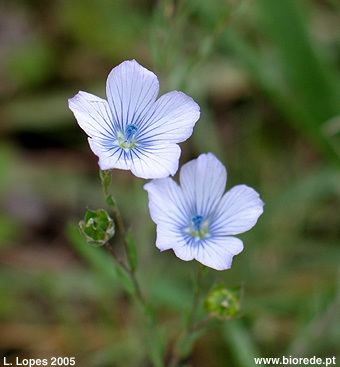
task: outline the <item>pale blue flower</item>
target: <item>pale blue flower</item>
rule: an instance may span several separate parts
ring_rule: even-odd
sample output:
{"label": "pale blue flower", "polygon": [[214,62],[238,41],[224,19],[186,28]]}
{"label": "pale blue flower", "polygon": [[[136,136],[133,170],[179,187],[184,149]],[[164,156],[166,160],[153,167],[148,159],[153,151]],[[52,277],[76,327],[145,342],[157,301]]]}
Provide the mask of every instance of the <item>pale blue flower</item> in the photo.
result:
{"label": "pale blue flower", "polygon": [[243,241],[233,236],[249,230],[255,225],[259,217],[263,212],[263,203],[256,191],[245,185],[235,186],[224,194],[227,177],[226,169],[212,153],[204,154],[182,166],[180,173],[180,186],[171,177],[153,180],[144,186],[149,195],[149,207],[152,219],[157,224],[157,235],[156,246],[162,251],[172,249],[179,258],[186,261],[195,259],[201,263],[217,270],[222,270],[230,268],[232,263],[232,258],[243,250]]}
{"label": "pale blue flower", "polygon": [[194,126],[200,115],[199,107],[192,98],[181,92],[173,91],[165,94],[157,99],[159,91],[159,83],[156,75],[133,60],[123,62],[112,70],[108,77],[106,87],[107,101],[94,95],[84,92],[80,92],[69,100],[69,107],[73,112],[81,128],[86,132],[91,149],[99,158],[99,165],[102,170],[106,170],[114,168],[129,170],[136,176],[144,178],[160,178],[175,174],[178,168],[178,163],[181,151],[177,143],[183,142],[191,136]]}

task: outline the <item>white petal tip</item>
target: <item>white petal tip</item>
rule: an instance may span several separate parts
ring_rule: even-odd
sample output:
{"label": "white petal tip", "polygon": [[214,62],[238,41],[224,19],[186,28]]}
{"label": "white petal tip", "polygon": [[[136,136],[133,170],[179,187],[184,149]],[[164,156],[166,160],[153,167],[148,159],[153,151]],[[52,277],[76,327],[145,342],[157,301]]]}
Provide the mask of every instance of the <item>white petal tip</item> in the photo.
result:
{"label": "white petal tip", "polygon": [[215,270],[218,271],[222,271],[230,269],[232,266],[232,260],[233,258],[231,256],[230,261],[229,259],[227,263],[214,263],[216,264],[211,263],[207,264],[201,261],[196,259],[196,261],[197,261],[203,265],[210,268]]}

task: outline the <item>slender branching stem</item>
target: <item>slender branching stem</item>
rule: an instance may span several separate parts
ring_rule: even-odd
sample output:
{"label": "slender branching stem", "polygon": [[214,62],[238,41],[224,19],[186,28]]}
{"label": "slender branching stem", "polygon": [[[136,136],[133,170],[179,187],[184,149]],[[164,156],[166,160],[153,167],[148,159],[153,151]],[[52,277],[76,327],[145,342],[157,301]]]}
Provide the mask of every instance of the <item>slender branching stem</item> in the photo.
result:
{"label": "slender branching stem", "polygon": [[[194,278],[194,290],[192,302],[191,306],[183,333],[179,340],[180,341],[184,342],[192,337],[193,333],[197,332],[201,327],[200,323],[195,321],[196,320],[197,312],[201,299],[202,281],[204,270],[205,270],[203,266],[199,265],[196,274]],[[169,367],[179,367],[183,361],[183,357],[181,353],[178,349],[178,343],[175,343],[170,358],[170,362]]]}
{"label": "slender branching stem", "polygon": [[204,267],[200,265],[199,264],[194,281],[194,292],[192,306],[188,317],[186,329],[186,334],[188,335],[193,331],[196,317],[197,311],[200,301],[201,292],[202,286],[201,286],[204,269]]}
{"label": "slender branching stem", "polygon": [[[110,205],[113,213],[119,234],[122,240],[124,246],[126,262],[125,262],[117,257],[110,243],[105,244],[106,249],[110,252],[114,259],[129,275],[133,285],[134,289],[134,296],[136,300],[141,306],[146,317],[148,322],[149,331],[153,334],[154,338],[158,339],[157,330],[156,320],[153,312],[150,306],[147,302],[143,293],[139,282],[136,276],[135,270],[128,255],[127,233],[123,218],[119,209],[116,203],[111,203],[115,205]],[[101,175],[101,180],[105,197],[107,199],[109,196],[108,184],[104,184],[103,176]],[[154,362],[155,367],[164,367],[162,357],[158,357]]]}
{"label": "slender branching stem", "polygon": [[[149,319],[152,315],[149,311],[149,307],[141,290],[141,288],[132,265],[129,260],[129,256],[126,257],[129,264],[124,266],[125,269],[129,274],[133,283],[135,291],[135,296],[138,302],[140,303]],[[123,219],[117,204],[113,209],[119,233],[122,239],[124,246],[126,256],[128,254],[128,246],[126,238],[127,233]],[[152,322],[154,320],[148,320]]]}

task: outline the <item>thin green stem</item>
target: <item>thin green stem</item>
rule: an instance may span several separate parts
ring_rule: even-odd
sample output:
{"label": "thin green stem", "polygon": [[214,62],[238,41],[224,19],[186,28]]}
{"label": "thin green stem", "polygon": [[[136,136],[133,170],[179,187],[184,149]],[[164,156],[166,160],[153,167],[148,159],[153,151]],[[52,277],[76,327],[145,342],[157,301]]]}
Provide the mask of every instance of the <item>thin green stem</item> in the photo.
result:
{"label": "thin green stem", "polygon": [[211,320],[212,320],[211,316],[207,316],[207,317],[201,320],[199,320],[195,323],[194,323],[192,327],[192,331],[196,332],[202,330],[203,330],[209,326],[210,323],[211,325]]}
{"label": "thin green stem", "polygon": [[[115,260],[129,275],[134,287],[134,296],[137,302],[140,304],[147,319],[149,331],[152,335],[156,344],[157,344],[159,337],[157,331],[156,321],[152,309],[146,300],[143,294],[132,263],[128,254],[127,233],[123,218],[119,209],[119,208],[110,195],[109,188],[111,181],[106,172],[100,172],[100,176],[105,197],[114,215],[119,235],[121,236],[125,252],[127,264],[123,260],[118,259],[110,243],[107,243],[105,247],[111,254]],[[156,353],[151,353],[151,358],[155,367],[164,367],[162,353],[160,349]]]}
{"label": "thin green stem", "polygon": [[[149,306],[147,303],[143,294],[135,272],[131,263],[128,256],[126,257],[128,262],[128,266],[125,266],[125,270],[127,270],[130,275],[132,281],[134,285],[135,291],[135,296],[138,302],[139,302],[148,318],[151,325],[155,323],[155,321]],[[125,253],[127,256],[128,250],[128,246],[126,238],[127,233],[123,219],[117,204],[113,209],[118,229],[119,232],[122,238],[125,251]]]}
{"label": "thin green stem", "polygon": [[202,287],[201,286],[204,269],[204,267],[203,266],[199,266],[194,280],[194,292],[192,305],[191,310],[189,314],[187,322],[186,333],[189,334],[193,331],[193,329],[195,322],[196,315],[200,300],[201,292]]}
{"label": "thin green stem", "polygon": [[105,248],[110,252],[114,259],[117,263],[120,266],[126,271],[129,273],[129,269],[123,261],[117,257],[113,249],[113,248],[109,242],[105,244]]}
{"label": "thin green stem", "polygon": [[194,320],[196,320],[197,312],[200,302],[201,298],[202,282],[203,276],[205,270],[203,266],[199,265],[196,274],[194,278],[194,290],[191,308],[189,312],[188,317],[186,321],[186,325],[183,334],[175,344],[170,357],[170,367],[179,367],[185,357],[180,349],[179,343],[186,344],[186,341],[190,340],[193,336],[200,328],[199,326],[197,329],[198,323]]}

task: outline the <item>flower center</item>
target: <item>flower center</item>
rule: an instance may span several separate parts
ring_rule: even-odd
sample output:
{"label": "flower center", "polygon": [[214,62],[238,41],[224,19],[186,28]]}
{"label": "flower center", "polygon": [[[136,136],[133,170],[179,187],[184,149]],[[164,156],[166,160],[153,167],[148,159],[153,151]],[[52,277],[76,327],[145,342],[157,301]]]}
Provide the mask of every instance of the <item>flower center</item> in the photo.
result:
{"label": "flower center", "polygon": [[201,229],[202,224],[203,220],[203,217],[200,215],[196,215],[192,217],[192,222],[193,226],[196,231],[200,231]]}
{"label": "flower center", "polygon": [[121,132],[118,136],[118,142],[119,146],[125,150],[129,150],[135,147],[137,143],[136,136],[138,132],[138,127],[134,124],[128,124],[125,129],[125,132]]}
{"label": "flower center", "polygon": [[208,230],[208,221],[204,219],[204,217],[200,215],[196,215],[191,218],[191,222],[187,232],[193,237],[197,239],[203,239],[209,235]]}

